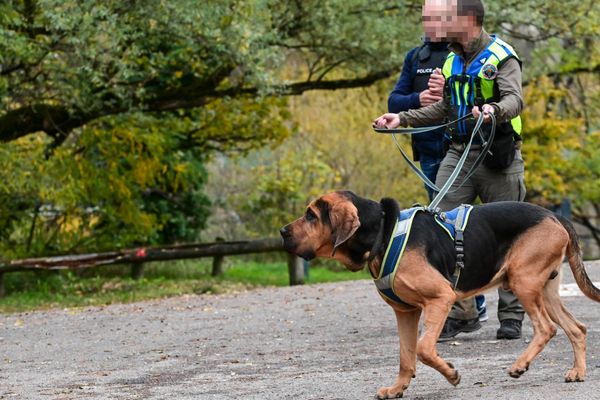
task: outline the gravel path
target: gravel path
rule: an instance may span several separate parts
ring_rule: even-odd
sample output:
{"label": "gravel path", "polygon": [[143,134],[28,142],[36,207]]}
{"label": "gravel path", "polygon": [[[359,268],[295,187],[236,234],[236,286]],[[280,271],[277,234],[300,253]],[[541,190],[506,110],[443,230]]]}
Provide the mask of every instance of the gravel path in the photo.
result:
{"label": "gravel path", "polygon": [[[378,386],[392,384],[398,367],[398,340],[393,313],[379,298],[370,281],[352,282],[281,288],[269,288],[234,294],[189,296],[124,305],[0,315],[0,399],[265,399],[282,398],[305,399],[371,399]],[[575,316],[588,326],[588,375],[585,383],[563,384],[563,375],[571,364],[571,347],[561,330],[524,376],[515,381],[505,372],[532,336],[531,324],[526,318],[523,340],[495,341],[497,296],[492,292],[487,295],[490,319],[480,331],[437,346],[439,353],[458,367],[462,375],[462,383],[455,389],[437,372],[419,363],[416,377],[404,396],[409,399],[600,399],[600,305],[578,295],[578,291],[566,284],[564,301]],[[588,272],[595,282],[600,282],[600,262],[587,263]],[[573,283],[571,271],[565,271],[564,283]]]}

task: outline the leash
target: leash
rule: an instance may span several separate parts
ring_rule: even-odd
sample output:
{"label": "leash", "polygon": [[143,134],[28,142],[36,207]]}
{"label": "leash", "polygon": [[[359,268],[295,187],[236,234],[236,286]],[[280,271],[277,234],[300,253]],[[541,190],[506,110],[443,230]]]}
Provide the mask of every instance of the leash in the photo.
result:
{"label": "leash", "polygon": [[[438,205],[454,183],[458,176],[465,162],[476,134],[479,134],[483,141],[483,138],[480,131],[483,122],[484,116],[481,112],[474,128],[467,146],[465,148],[454,170],[447,181],[442,187],[436,196],[427,207],[428,210],[432,212],[438,212]],[[453,192],[457,190],[472,176],[487,154],[494,139],[496,127],[496,120],[494,114],[489,114],[491,118],[492,124],[490,135],[488,139],[473,165],[461,183]]]}
{"label": "leash", "polygon": [[434,191],[439,193],[440,189],[422,172],[423,171],[414,164],[403,150],[398,141],[395,134],[397,133],[406,134],[415,134],[427,132],[448,126],[466,119],[473,114],[469,114],[445,124],[425,127],[413,128],[397,128],[393,129],[379,128],[373,128],[377,133],[391,134],[394,141],[394,143],[409,166],[419,177],[424,183],[428,187]]}
{"label": "leash", "polygon": [[[482,162],[487,154],[490,153],[490,148],[495,136],[496,124],[496,120],[494,114],[489,114],[492,124],[490,134],[486,141],[481,133],[484,115],[481,112],[467,144],[454,170],[442,188],[437,187],[410,159],[403,150],[394,134],[417,134],[443,128],[464,120],[472,116],[472,112],[468,114],[448,123],[433,126],[413,128],[396,128],[390,129],[372,127],[378,133],[391,134],[395,144],[410,167],[428,187],[438,193],[426,209],[434,214],[439,212],[437,207],[446,194],[455,192],[461,188],[475,172]],[[482,140],[482,150],[460,184],[452,190],[449,190],[456,180],[463,167],[471,147],[474,139],[477,133]]]}
{"label": "leash", "polygon": [[[438,188],[410,159],[403,150],[394,134],[417,134],[434,130],[448,126],[469,118],[473,114],[471,113],[445,124],[426,127],[412,128],[401,128],[389,129],[373,128],[377,133],[391,134],[395,144],[411,168],[427,186],[437,192],[437,194],[425,210],[434,215],[442,215],[442,211],[437,207],[446,194],[455,192],[461,188],[474,173],[483,161],[487,154],[492,154],[490,150],[492,144],[495,136],[496,126],[496,119],[493,113],[489,114],[491,121],[491,130],[486,142],[481,132],[481,127],[483,123],[484,113],[480,114],[461,156],[454,170],[442,188]],[[455,222],[455,234],[454,243],[456,255],[455,269],[451,278],[453,290],[456,290],[461,273],[464,268],[464,238],[463,234],[464,230],[465,217],[464,213],[459,212],[459,216]],[[482,141],[482,148],[475,161],[460,184],[450,192],[450,188],[454,184],[465,163],[476,135],[479,135]]]}

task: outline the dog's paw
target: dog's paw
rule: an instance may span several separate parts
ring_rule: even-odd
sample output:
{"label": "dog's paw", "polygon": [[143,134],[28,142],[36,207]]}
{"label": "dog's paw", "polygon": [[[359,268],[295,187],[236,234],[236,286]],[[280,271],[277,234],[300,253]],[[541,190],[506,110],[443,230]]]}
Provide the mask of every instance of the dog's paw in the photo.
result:
{"label": "dog's paw", "polygon": [[374,398],[377,400],[384,399],[395,399],[403,397],[403,393],[407,386],[399,386],[383,387],[378,390]]}
{"label": "dog's paw", "polygon": [[565,382],[583,382],[585,379],[585,372],[580,370],[576,368],[572,368],[574,369],[569,370],[566,375],[565,378]]}
{"label": "dog's paw", "polygon": [[456,386],[460,383],[461,379],[461,376],[458,371],[451,362],[446,362],[447,366],[452,369],[452,371],[450,375],[446,376],[447,380],[453,385]]}
{"label": "dog's paw", "polygon": [[528,370],[528,366],[523,367],[519,367],[513,366],[508,372],[511,377],[514,378],[518,378]]}

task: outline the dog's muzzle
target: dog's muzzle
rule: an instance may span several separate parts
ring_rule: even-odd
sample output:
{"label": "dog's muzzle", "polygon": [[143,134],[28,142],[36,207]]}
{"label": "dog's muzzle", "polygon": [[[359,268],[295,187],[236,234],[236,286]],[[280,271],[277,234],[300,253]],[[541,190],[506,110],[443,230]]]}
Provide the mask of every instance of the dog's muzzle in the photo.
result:
{"label": "dog's muzzle", "polygon": [[283,240],[283,247],[285,251],[292,253],[296,247],[292,236],[291,229],[289,229],[289,225],[286,225],[280,229],[280,234]]}
{"label": "dog's muzzle", "polygon": [[298,246],[293,237],[292,232],[288,224],[279,230],[283,240],[283,249],[289,253],[296,255],[302,258],[307,261],[313,260],[316,256],[315,252],[311,250],[298,251]]}

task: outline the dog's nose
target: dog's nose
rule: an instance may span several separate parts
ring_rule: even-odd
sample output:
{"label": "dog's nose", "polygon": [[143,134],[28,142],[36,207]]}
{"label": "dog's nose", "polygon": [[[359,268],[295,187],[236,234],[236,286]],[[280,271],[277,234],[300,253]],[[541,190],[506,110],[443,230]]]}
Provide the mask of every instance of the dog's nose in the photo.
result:
{"label": "dog's nose", "polygon": [[280,231],[281,236],[284,237],[284,238],[289,236],[290,234],[288,227],[289,226],[285,226],[281,228]]}

